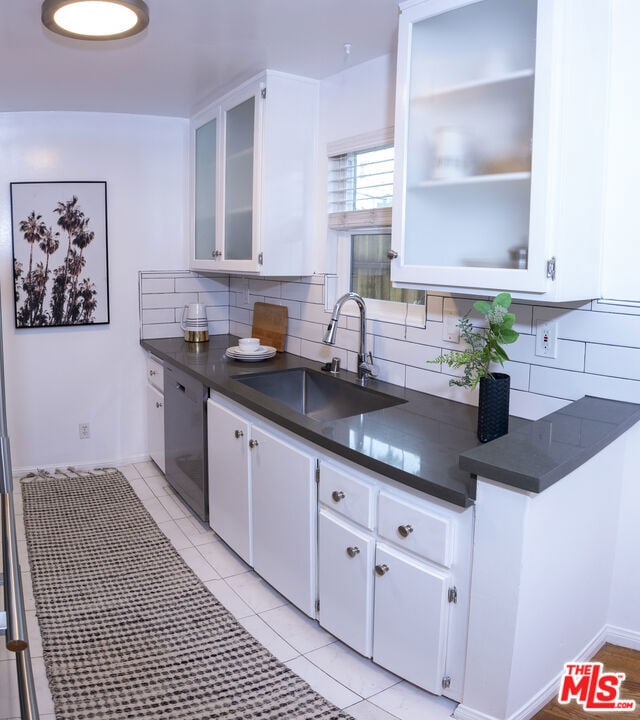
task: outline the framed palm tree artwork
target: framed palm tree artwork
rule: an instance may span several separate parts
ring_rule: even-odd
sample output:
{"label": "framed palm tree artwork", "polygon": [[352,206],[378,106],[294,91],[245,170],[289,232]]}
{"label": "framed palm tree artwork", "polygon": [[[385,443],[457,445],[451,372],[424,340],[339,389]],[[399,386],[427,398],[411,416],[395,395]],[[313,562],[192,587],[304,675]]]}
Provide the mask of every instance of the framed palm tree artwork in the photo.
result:
{"label": "framed palm tree artwork", "polygon": [[11,201],[14,268],[15,328],[29,328],[109,324],[108,250],[107,240],[106,182],[94,181],[62,181],[58,182],[11,182]]}

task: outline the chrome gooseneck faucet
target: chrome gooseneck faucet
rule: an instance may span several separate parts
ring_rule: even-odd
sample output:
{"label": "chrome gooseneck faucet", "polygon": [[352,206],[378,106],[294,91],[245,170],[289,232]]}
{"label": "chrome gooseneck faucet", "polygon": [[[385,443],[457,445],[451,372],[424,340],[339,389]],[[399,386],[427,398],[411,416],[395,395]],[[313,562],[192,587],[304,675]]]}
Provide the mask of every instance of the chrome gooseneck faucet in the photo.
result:
{"label": "chrome gooseneck faucet", "polygon": [[340,313],[345,302],[352,300],[356,303],[359,309],[360,317],[360,346],[358,356],[358,375],[361,385],[365,385],[370,377],[375,377],[377,372],[373,362],[372,354],[366,350],[366,309],[364,300],[360,295],[354,292],[348,292],[340,297],[335,303],[330,321],[327,327],[323,340],[324,343],[334,345],[338,321]]}

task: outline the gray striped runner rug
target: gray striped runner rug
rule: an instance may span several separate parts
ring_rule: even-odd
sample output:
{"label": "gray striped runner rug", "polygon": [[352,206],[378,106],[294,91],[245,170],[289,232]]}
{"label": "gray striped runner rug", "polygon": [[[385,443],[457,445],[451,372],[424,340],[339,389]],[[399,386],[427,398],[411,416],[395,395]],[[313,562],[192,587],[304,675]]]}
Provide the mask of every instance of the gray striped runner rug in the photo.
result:
{"label": "gray striped runner rug", "polygon": [[151,518],[123,475],[116,470],[108,469],[88,473],[71,471],[31,476],[22,479],[25,529],[38,619],[43,642],[44,658],[57,720],[124,719],[219,720],[340,720],[350,717],[327,702],[253,638],[216,599],[188,567]]}

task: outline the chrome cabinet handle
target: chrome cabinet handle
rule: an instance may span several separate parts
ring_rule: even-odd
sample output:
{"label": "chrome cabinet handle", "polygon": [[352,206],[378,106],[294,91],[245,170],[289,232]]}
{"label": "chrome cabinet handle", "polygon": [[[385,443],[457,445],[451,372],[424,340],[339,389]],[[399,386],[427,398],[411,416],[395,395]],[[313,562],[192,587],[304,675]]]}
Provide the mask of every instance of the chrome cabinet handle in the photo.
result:
{"label": "chrome cabinet handle", "polygon": [[249,442],[249,447],[252,449],[258,446],[258,441],[253,439],[250,439]]}
{"label": "chrome cabinet handle", "polygon": [[156,401],[155,406],[156,404],[156,408],[160,408],[163,407],[163,403],[158,401]]}
{"label": "chrome cabinet handle", "polygon": [[378,576],[382,576],[387,573],[389,570],[389,566],[383,563],[375,566],[375,572]]}
{"label": "chrome cabinet handle", "polygon": [[390,260],[396,259],[398,256],[398,252],[390,248],[387,252],[387,258]]}
{"label": "chrome cabinet handle", "polygon": [[215,258],[219,257],[222,255],[222,251],[218,250],[214,250],[212,253],[212,257]]}
{"label": "chrome cabinet handle", "polygon": [[398,526],[397,530],[400,536],[404,538],[406,538],[413,532],[413,528],[411,524],[405,524],[407,525],[402,525]]}
{"label": "chrome cabinet handle", "polygon": [[236,439],[242,438],[244,434],[242,430],[235,430],[234,434]]}
{"label": "chrome cabinet handle", "polygon": [[349,557],[352,558],[356,557],[360,552],[360,549],[356,546],[350,546],[346,548],[346,551]]}
{"label": "chrome cabinet handle", "polygon": [[153,370],[149,370],[149,375],[152,376],[156,375],[157,373],[157,371]]}
{"label": "chrome cabinet handle", "polygon": [[338,503],[339,502],[345,497],[345,492],[341,491],[334,490],[331,495],[332,498],[334,502]]}

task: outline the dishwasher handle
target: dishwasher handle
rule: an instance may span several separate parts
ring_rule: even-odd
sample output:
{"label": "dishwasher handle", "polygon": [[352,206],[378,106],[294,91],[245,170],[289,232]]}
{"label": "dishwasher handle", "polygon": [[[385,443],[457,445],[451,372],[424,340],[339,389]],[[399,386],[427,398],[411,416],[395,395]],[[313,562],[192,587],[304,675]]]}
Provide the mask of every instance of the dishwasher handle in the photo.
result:
{"label": "dishwasher handle", "polygon": [[178,382],[176,382],[176,389],[184,393],[186,390],[185,386]]}

